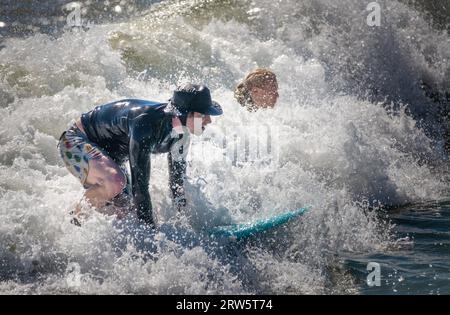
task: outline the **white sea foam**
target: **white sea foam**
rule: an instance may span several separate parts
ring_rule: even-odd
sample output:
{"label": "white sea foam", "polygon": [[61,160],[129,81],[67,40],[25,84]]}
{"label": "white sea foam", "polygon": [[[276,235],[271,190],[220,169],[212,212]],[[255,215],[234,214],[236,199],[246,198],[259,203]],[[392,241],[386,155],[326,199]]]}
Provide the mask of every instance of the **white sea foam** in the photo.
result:
{"label": "white sea foam", "polygon": [[[416,122],[402,107],[393,115],[379,103],[366,101],[348,87],[374,84],[387,96],[393,88],[402,96],[411,90],[418,95],[416,83],[424,70],[436,85],[442,84],[446,73],[442,65],[429,66],[427,49],[412,49],[419,42],[434,45],[432,57],[441,60],[449,52],[448,43],[436,41],[440,36],[413,11],[395,2],[392,10],[387,10],[384,29],[375,36],[354,23],[365,18],[356,1],[346,1],[355,11],[343,9],[332,1],[304,2],[286,1],[276,8],[268,2],[259,2],[249,6],[250,19],[244,21],[211,19],[207,24],[190,11],[186,2],[171,2],[154,7],[148,17],[121,24],[94,25],[86,32],[67,32],[55,39],[39,34],[23,39],[7,39],[0,53],[1,96],[0,106],[0,292],[29,293],[164,293],[173,294],[246,293],[319,293],[334,285],[328,271],[335,262],[334,254],[344,251],[369,251],[383,246],[389,237],[389,230],[380,226],[375,214],[366,206],[382,204],[389,206],[440,198],[446,194],[442,184],[442,154]],[[82,187],[65,169],[56,149],[57,139],[70,121],[94,106],[116,99],[132,97],[166,101],[175,85],[187,81],[203,81],[212,87],[214,99],[223,105],[225,114],[210,125],[202,138],[193,139],[192,155],[200,146],[207,153],[198,158],[191,156],[188,173],[187,193],[189,202],[186,218],[175,219],[168,192],[166,156],[152,157],[151,193],[156,217],[164,226],[156,236],[140,227],[132,218],[124,224],[93,213],[80,228],[70,225],[68,213],[82,195]],[[198,234],[205,227],[232,221],[246,221],[306,205],[312,210],[300,220],[250,246],[210,243]],[[268,66],[278,74],[281,96],[275,109],[250,114],[233,100],[232,87],[255,66]],[[216,159],[217,155],[232,156],[232,145],[224,147],[219,140],[230,134],[253,137],[248,131],[262,123],[277,131],[278,160],[267,165],[253,161],[239,165]],[[377,37],[382,43],[419,30],[411,45],[398,45],[395,51],[386,51],[389,46],[382,46],[383,56],[374,52]],[[416,66],[410,76],[396,86],[381,84],[382,78],[398,79],[407,67],[383,66],[384,57]],[[374,76],[360,76],[361,82],[352,81],[352,63],[344,62],[363,55],[364,60],[355,61],[361,71],[370,70]],[[400,15],[414,16],[416,23],[397,28],[388,18],[398,21]],[[372,47],[369,51],[346,46],[356,36]],[[305,9],[302,16],[285,15],[299,6]],[[334,10],[347,13],[338,20],[332,20]],[[401,98],[408,105],[419,108],[420,102]],[[138,74],[145,70],[147,80],[137,80]],[[159,23],[154,16],[164,16],[164,24]],[[331,14],[330,19],[323,15],[325,9]],[[173,8],[183,8],[179,14]]]}

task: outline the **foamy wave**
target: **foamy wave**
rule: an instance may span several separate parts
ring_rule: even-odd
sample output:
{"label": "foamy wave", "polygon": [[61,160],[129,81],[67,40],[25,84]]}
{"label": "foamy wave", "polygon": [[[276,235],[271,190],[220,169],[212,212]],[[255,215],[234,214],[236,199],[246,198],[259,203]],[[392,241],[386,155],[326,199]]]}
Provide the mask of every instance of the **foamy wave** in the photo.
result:
{"label": "foamy wave", "polygon": [[[431,73],[431,80],[437,84],[446,76],[444,66],[426,60],[426,47],[415,50],[420,38],[428,37],[437,61],[448,53],[446,43],[411,10],[395,2],[386,16],[402,21],[398,14],[413,14],[417,24],[406,24],[398,30],[391,25],[367,35],[355,23],[364,17],[364,8],[352,0],[338,5],[330,1],[293,3],[288,1],[276,8],[267,2],[257,2],[259,8],[235,19],[218,20],[220,9],[203,21],[196,10],[206,10],[209,5],[195,7],[177,2],[175,8],[185,5],[184,18],[170,5],[162,4],[154,9],[162,14],[164,23],[152,22],[152,16],[120,24],[97,25],[84,32],[67,32],[55,39],[40,34],[22,39],[8,39],[0,53],[0,71],[2,94],[0,130],[0,269],[0,292],[28,293],[166,293],[170,294],[249,293],[322,293],[334,285],[330,270],[336,254],[343,251],[368,251],[385,246],[390,237],[389,228],[381,224],[371,206],[389,206],[444,197],[442,157],[432,140],[400,106],[395,113],[387,111],[384,104],[361,99],[360,87],[374,86],[387,97],[395,90],[404,95],[420,94],[416,82],[426,73]],[[202,81],[213,87],[215,99],[222,104],[226,115],[215,120],[202,139],[194,139],[193,151],[201,146],[209,153],[202,159],[191,159],[187,189],[189,202],[184,231],[193,241],[188,243],[175,236],[180,226],[153,234],[142,229],[132,220],[124,226],[110,218],[93,213],[80,229],[70,224],[68,213],[81,196],[83,187],[66,171],[55,146],[59,135],[71,120],[96,105],[120,98],[135,97],[165,101],[175,85],[187,81]],[[311,204],[311,211],[300,220],[247,246],[232,244],[221,247],[200,237],[198,233],[202,228],[231,220],[244,221]],[[275,110],[248,113],[234,101],[232,89],[245,73],[256,66],[268,66],[278,73],[281,97]],[[276,131],[279,159],[266,165],[257,161],[240,165],[214,159],[215,153],[231,157],[232,146],[223,147],[219,140],[231,131],[245,139],[251,129],[263,124]],[[165,156],[153,157],[151,191],[157,218],[169,227],[175,214],[170,205]],[[347,46],[353,38],[359,38],[373,49],[385,30],[395,41],[418,29],[414,25],[422,29],[416,40],[387,55],[390,45],[383,46],[383,54]],[[417,66],[404,81],[396,81],[409,64]],[[352,77],[354,64],[360,74],[370,68],[373,77]],[[401,68],[383,66],[385,58],[391,57]],[[276,18],[262,31],[269,9]],[[420,105],[422,99],[404,103],[409,108]],[[299,16],[292,10],[298,6],[305,13]],[[335,87],[350,86],[355,83],[355,91]],[[338,281],[352,283],[343,275]],[[337,33],[332,25],[341,25]],[[315,19],[324,23],[315,26]]]}

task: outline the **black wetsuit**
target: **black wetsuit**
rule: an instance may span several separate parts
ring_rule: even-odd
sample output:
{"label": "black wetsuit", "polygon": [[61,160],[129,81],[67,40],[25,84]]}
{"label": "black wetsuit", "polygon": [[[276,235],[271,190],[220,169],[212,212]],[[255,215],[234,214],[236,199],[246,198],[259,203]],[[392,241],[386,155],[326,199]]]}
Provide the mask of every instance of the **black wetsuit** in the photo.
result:
{"label": "black wetsuit", "polygon": [[[96,107],[91,111],[83,114],[81,120],[87,137],[101,148],[119,165],[129,160],[130,164],[133,201],[133,206],[139,218],[153,224],[151,199],[149,193],[150,153],[168,153],[170,187],[174,201],[178,207],[184,206],[186,202],[184,195],[184,179],[186,171],[186,163],[184,159],[173,158],[171,153],[172,147],[176,142],[182,139],[183,135],[178,135],[172,131],[172,117],[163,111],[168,104],[135,99],[126,99]],[[182,154],[183,146],[179,146],[178,152]]]}

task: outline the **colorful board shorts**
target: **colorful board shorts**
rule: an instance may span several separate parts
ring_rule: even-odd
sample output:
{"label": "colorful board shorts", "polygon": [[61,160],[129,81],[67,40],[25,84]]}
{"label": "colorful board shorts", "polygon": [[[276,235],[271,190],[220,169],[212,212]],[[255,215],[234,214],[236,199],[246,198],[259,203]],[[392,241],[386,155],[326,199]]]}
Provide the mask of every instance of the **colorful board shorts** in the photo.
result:
{"label": "colorful board shorts", "polygon": [[91,142],[83,132],[78,128],[76,124],[73,124],[70,128],[61,135],[58,145],[60,154],[69,172],[79,179],[85,188],[89,188],[86,182],[89,170],[89,161],[93,159],[98,159],[105,155],[106,155],[95,143]]}

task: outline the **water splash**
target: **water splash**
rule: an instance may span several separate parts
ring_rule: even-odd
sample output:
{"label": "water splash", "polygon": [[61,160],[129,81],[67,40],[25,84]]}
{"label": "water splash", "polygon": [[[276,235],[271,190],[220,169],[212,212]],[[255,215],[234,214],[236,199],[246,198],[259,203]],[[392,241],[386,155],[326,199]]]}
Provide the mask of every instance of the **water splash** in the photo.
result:
{"label": "water splash", "polygon": [[[423,97],[418,82],[423,78],[442,89],[448,75],[443,63],[450,49],[442,34],[428,26],[417,12],[395,1],[386,6],[385,25],[379,30],[364,31],[358,23],[366,17],[361,2],[349,0],[338,5],[331,1],[277,2],[276,6],[268,1],[244,2],[245,10],[236,11],[233,1],[169,1],[151,7],[148,16],[117,24],[94,25],[87,31],[76,32],[68,31],[55,38],[43,34],[5,40],[0,56],[0,153],[0,292],[29,293],[166,293],[170,294],[251,293],[297,293],[354,292],[352,278],[338,271],[340,252],[368,252],[386,247],[392,235],[372,208],[380,204],[389,206],[441,198],[445,195],[443,153],[418,121],[425,106],[434,106]],[[164,224],[158,235],[142,229],[134,220],[123,224],[93,213],[80,229],[69,223],[68,212],[82,195],[82,187],[66,171],[56,149],[57,138],[71,120],[96,105],[120,98],[133,97],[165,101],[175,86],[187,81],[202,81],[213,87],[214,98],[224,106],[225,115],[214,122],[202,139],[194,139],[193,148],[201,146],[212,156],[192,160],[189,166],[187,192],[190,202],[183,222],[171,223],[175,214],[170,204],[165,157],[155,156],[152,165],[151,191],[158,221]],[[232,220],[241,221],[307,205],[312,205],[312,211],[300,220],[261,238],[242,244],[216,244],[198,236],[203,228]],[[280,157],[275,164],[248,163],[238,166],[211,158],[216,153],[230,155],[231,146],[224,147],[216,140],[231,130],[242,137],[261,122],[279,131],[277,141]],[[281,97],[275,110],[248,113],[233,100],[232,88],[245,74],[256,66],[268,66],[278,73]],[[385,99],[399,101],[399,105],[387,111]],[[426,114],[423,119],[433,120],[435,116]],[[401,17],[414,17],[414,24]],[[366,98],[367,91],[379,93]],[[69,279],[78,279],[76,286]]]}

